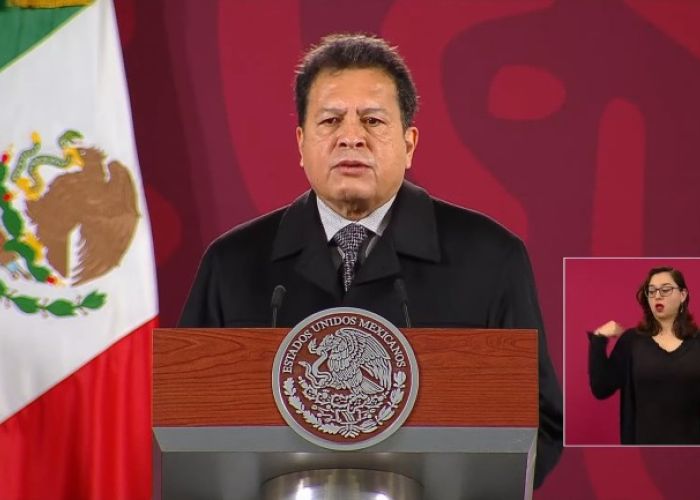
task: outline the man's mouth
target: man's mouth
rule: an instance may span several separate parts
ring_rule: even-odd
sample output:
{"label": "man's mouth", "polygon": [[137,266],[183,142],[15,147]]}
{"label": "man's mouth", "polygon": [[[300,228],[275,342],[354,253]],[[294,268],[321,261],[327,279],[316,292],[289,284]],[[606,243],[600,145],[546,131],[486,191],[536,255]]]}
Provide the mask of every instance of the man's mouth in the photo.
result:
{"label": "man's mouth", "polygon": [[369,166],[368,164],[358,160],[341,160],[334,165],[334,167],[347,168],[368,168]]}

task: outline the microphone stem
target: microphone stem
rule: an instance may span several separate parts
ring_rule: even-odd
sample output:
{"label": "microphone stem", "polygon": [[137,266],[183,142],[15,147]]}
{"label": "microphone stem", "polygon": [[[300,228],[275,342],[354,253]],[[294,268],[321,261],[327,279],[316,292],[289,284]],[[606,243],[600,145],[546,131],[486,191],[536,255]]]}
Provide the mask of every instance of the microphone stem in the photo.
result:
{"label": "microphone stem", "polygon": [[410,319],[408,312],[407,302],[403,300],[402,304],[402,308],[405,320],[406,326],[408,328],[412,328],[411,324]]}

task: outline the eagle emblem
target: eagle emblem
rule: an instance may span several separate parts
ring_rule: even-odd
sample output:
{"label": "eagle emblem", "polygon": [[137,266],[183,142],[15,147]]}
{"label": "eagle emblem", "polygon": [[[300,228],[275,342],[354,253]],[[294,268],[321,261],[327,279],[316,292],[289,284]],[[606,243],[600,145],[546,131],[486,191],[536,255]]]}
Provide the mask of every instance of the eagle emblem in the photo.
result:
{"label": "eagle emblem", "polygon": [[[331,387],[335,389],[349,389],[353,394],[369,396],[380,393],[391,388],[391,369],[390,358],[385,348],[373,336],[355,328],[345,327],[325,336],[317,348],[315,340],[311,340],[308,346],[309,352],[320,357],[311,365],[305,361],[298,362],[306,368],[305,377],[318,388]],[[325,363],[329,371],[321,372],[321,366]]]}
{"label": "eagle emblem", "polygon": [[42,140],[38,133],[32,134],[32,146],[20,152],[14,160],[11,148],[5,151],[0,160],[0,271],[4,270],[5,278],[11,278],[13,286],[0,275],[0,299],[27,314],[39,312],[55,316],[71,316],[101,308],[107,296],[95,290],[83,297],[49,299],[22,294],[17,288],[26,280],[54,286],[76,286],[88,283],[108,273],[119,265],[131,243],[140,217],[136,187],[128,168],[115,159],[106,164],[107,155],[98,148],[82,146],[82,133],[69,129],[57,141],[61,155],[42,153]]}
{"label": "eagle emblem", "polygon": [[410,345],[398,329],[388,321],[368,311],[351,308],[337,308],[319,312],[298,324],[289,334],[278,350],[273,369],[273,389],[278,408],[289,425],[303,437],[318,445],[333,449],[358,449],[373,445],[386,438],[401,426],[411,411],[418,389],[418,367]]}

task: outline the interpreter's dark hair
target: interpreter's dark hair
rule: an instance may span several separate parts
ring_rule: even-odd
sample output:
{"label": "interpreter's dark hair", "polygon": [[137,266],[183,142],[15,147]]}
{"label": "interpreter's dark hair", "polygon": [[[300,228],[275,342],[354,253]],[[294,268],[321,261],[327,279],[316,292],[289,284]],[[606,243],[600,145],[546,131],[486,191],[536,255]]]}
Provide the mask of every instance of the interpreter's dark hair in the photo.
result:
{"label": "interpreter's dark hair", "polygon": [[644,335],[653,336],[657,334],[661,331],[661,325],[654,316],[650,306],[646,295],[646,291],[653,276],[657,274],[666,272],[670,274],[673,280],[679,288],[679,291],[685,290],[687,294],[685,300],[681,305],[673,325],[673,331],[676,337],[680,339],[685,339],[694,335],[698,331],[698,327],[689,311],[690,293],[687,287],[683,274],[678,270],[672,267],[657,267],[650,269],[646,278],[637,291],[636,298],[642,308],[644,315],[642,320],[637,327],[637,330]]}
{"label": "interpreter's dark hair", "polygon": [[409,69],[395,47],[391,47],[386,41],[376,36],[363,34],[333,34],[325,37],[307,52],[297,67],[295,81],[295,99],[299,127],[303,126],[306,117],[309,91],[318,74],[323,70],[339,70],[357,68],[376,68],[384,70],[392,79],[396,86],[402,124],[405,129],[411,125],[418,106],[418,97]]}

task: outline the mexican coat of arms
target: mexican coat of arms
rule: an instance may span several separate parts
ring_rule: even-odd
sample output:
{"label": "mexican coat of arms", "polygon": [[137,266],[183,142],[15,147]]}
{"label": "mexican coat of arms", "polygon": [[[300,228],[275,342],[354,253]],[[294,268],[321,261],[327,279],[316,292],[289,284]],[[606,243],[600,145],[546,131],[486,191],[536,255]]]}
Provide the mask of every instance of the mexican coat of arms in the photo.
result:
{"label": "mexican coat of arms", "polygon": [[327,448],[349,450],[365,448],[384,440],[401,426],[411,411],[418,389],[418,367],[410,345],[398,329],[386,320],[368,311],[351,308],[337,308],[319,312],[304,320],[291,331],[278,350],[273,369],[273,390],[278,407],[288,424],[303,437],[314,443]]}

